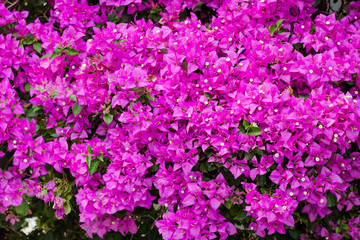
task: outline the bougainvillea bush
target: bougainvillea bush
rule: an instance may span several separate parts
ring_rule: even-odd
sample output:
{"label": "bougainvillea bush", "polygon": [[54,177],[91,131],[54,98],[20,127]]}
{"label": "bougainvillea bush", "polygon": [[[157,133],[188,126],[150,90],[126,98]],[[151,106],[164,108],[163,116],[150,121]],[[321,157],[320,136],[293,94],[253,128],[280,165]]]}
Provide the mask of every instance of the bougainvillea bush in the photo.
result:
{"label": "bougainvillea bush", "polygon": [[[330,14],[319,10],[316,0],[162,0],[104,0],[96,1],[74,0],[47,1],[4,1],[0,6],[0,189],[1,235],[3,239],[166,239],[360,239],[360,211],[360,138],[360,2],[351,2],[338,12]],[[31,217],[37,217],[37,226],[27,237],[21,230]]]}

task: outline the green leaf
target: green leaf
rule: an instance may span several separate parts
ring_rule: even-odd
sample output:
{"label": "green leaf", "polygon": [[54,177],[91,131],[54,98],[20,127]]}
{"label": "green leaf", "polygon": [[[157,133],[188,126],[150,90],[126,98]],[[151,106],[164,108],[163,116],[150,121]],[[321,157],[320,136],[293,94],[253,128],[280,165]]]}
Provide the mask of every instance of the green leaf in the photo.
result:
{"label": "green leaf", "polygon": [[51,54],[47,54],[43,55],[40,59],[49,58],[51,57]]}
{"label": "green leaf", "polygon": [[27,92],[31,91],[30,90],[31,84],[28,82],[24,84],[24,90]]}
{"label": "green leaf", "polygon": [[103,155],[103,154],[102,152],[100,156],[98,156],[98,159],[102,162],[104,162]]}
{"label": "green leaf", "polygon": [[294,239],[299,239],[301,234],[303,233],[298,229],[289,229],[288,231],[290,236]]}
{"label": "green leaf", "polygon": [[255,153],[253,152],[248,152],[250,153],[245,153],[245,158],[246,156],[247,161],[249,161],[254,157]]}
{"label": "green leaf", "polygon": [[131,111],[133,111],[133,107],[132,107],[134,103],[132,100],[129,105],[130,112]]}
{"label": "green leaf", "polygon": [[249,135],[253,135],[257,136],[261,135],[261,129],[257,127],[254,126],[250,128],[248,132]]}
{"label": "green leaf", "polygon": [[144,88],[132,88],[131,90],[135,92],[143,92]]}
{"label": "green leaf", "polygon": [[90,169],[91,161],[91,155],[86,155],[86,161],[88,168],[89,169]]}
{"label": "green leaf", "polygon": [[23,44],[25,45],[29,45],[34,44],[32,43],[36,40],[33,38],[24,38],[22,41]]}
{"label": "green leaf", "polygon": [[160,21],[161,17],[159,14],[150,14],[152,20],[156,23],[158,23]]}
{"label": "green leaf", "polygon": [[81,111],[83,106],[82,105],[78,105],[78,103],[75,103],[72,108],[75,118]]}
{"label": "green leaf", "polygon": [[71,200],[73,196],[71,194],[67,194],[69,195],[65,195],[67,196],[65,197],[66,201],[70,201]]}
{"label": "green leaf", "polygon": [[148,93],[146,93],[147,98],[152,101],[156,100],[155,99],[155,95],[154,97],[150,97],[152,96]]}
{"label": "green leaf", "polygon": [[103,119],[108,126],[113,120],[113,116],[110,114],[105,114],[103,118]]}
{"label": "green leaf", "polygon": [[245,120],[243,122],[243,126],[245,129],[249,129],[248,128],[250,125],[249,121]]}
{"label": "green leaf", "polygon": [[[347,239],[351,239],[352,238],[349,234],[345,232],[344,234],[343,232],[344,237]],[[360,231],[360,230],[359,229],[359,231]]]}
{"label": "green leaf", "polygon": [[128,39],[118,39],[120,40],[115,40],[114,43],[120,43],[126,41]]}
{"label": "green leaf", "polygon": [[327,207],[332,208],[330,207],[335,207],[337,204],[337,199],[335,194],[331,193],[326,193],[325,195],[327,199]]}
{"label": "green leaf", "polygon": [[76,95],[73,94],[68,97],[75,102],[77,102],[77,98]]}
{"label": "green leaf", "polygon": [[40,42],[37,42],[33,43],[33,46],[34,50],[38,52],[39,53],[41,53],[42,49],[42,46]]}
{"label": "green leaf", "polygon": [[208,172],[205,164],[203,163],[201,163],[200,166],[200,171],[206,173]]}
{"label": "green leaf", "polygon": [[56,57],[62,55],[59,53],[53,53],[51,56],[51,60],[52,60]]}
{"label": "green leaf", "polygon": [[41,197],[43,197],[48,194],[48,192],[46,188],[43,188],[41,192]]}
{"label": "green leaf", "polygon": [[165,48],[163,48],[162,50],[161,48],[161,52],[166,53],[169,51]]}
{"label": "green leaf", "polygon": [[90,144],[88,144],[87,149],[87,151],[91,154],[93,154],[93,152],[91,148]]}
{"label": "green leaf", "polygon": [[65,188],[64,194],[66,194],[70,193],[72,189],[71,185],[67,185],[66,190]]}
{"label": "green leaf", "polygon": [[21,216],[25,216],[29,209],[29,206],[25,199],[24,198],[21,204],[21,205],[15,207],[16,212]]}
{"label": "green leaf", "polygon": [[95,173],[98,167],[100,161],[98,160],[100,159],[95,158],[97,159],[92,160],[90,166],[89,171],[89,175],[91,175]]}
{"label": "green leaf", "polygon": [[321,2],[321,0],[316,0],[316,1],[313,6],[313,7],[317,7]]}
{"label": "green leaf", "polygon": [[210,93],[206,92],[204,92],[204,95],[210,100],[212,100],[212,95]]}
{"label": "green leaf", "polygon": [[235,218],[237,220],[243,221],[247,216],[247,212],[242,210],[239,211],[241,212],[238,212]]}
{"label": "green leaf", "polygon": [[270,29],[270,33],[272,37],[273,35],[277,29],[277,27],[275,25],[271,24]]}
{"label": "green leaf", "polygon": [[150,10],[151,15],[152,14],[156,14],[160,12],[157,8],[154,8]]}
{"label": "green leaf", "polygon": [[256,178],[256,179],[258,183],[258,185],[263,186],[264,186],[264,185],[266,181],[266,175],[258,175]]}
{"label": "green leaf", "polygon": [[305,101],[306,100],[307,100],[309,96],[310,95],[300,94],[299,93],[298,97],[303,97]]}
{"label": "green leaf", "polygon": [[71,211],[71,207],[69,203],[65,203],[64,206],[65,214],[68,215]]}
{"label": "green leaf", "polygon": [[232,206],[231,202],[230,201],[226,201],[225,203],[225,207],[230,210]]}
{"label": "green leaf", "polygon": [[73,56],[80,54],[79,53],[76,49],[70,48],[71,49],[66,49],[65,52],[65,54]]}
{"label": "green leaf", "polygon": [[54,53],[62,53],[60,52],[64,49],[61,47],[57,47],[54,49]]}
{"label": "green leaf", "polygon": [[281,27],[280,26],[284,21],[284,19],[279,19],[276,23],[277,28]]}
{"label": "green leaf", "polygon": [[236,133],[241,133],[239,132],[244,133],[245,133],[245,128],[239,124],[238,129],[240,130]]}
{"label": "green leaf", "polygon": [[188,64],[186,60],[182,62],[184,63],[182,64],[185,70],[187,70],[188,66]]}

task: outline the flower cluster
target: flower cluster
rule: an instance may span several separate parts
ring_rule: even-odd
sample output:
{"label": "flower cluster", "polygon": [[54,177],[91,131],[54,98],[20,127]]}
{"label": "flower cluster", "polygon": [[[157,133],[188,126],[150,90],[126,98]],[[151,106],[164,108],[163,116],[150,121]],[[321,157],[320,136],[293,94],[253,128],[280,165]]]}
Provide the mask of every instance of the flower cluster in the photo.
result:
{"label": "flower cluster", "polygon": [[[80,225],[91,238],[96,234],[102,238],[108,231],[134,235],[148,217],[164,239],[225,239],[244,230],[265,237],[277,233],[294,237],[294,228],[306,226],[308,230],[300,237],[340,239],[344,237],[359,238],[359,217],[354,216],[360,205],[358,180],[360,176],[360,67],[359,45],[360,41],[360,3],[354,2],[346,6],[343,16],[319,14],[312,0],[259,0],[155,1],[113,0],[109,1],[53,0],[47,21],[26,22],[27,12],[9,11],[4,4],[0,4],[0,166],[0,211],[13,223],[24,215],[19,209],[32,197],[51,204],[58,219],[77,211]],[[202,7],[215,12],[206,23],[200,15]],[[147,21],[139,16],[149,15]]]}

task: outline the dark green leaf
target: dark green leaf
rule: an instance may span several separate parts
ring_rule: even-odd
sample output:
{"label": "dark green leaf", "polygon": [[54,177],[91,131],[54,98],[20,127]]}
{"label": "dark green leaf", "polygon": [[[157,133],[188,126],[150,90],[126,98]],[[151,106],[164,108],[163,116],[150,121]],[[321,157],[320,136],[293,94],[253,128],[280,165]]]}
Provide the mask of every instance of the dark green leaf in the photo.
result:
{"label": "dark green leaf", "polygon": [[93,154],[93,152],[91,148],[90,144],[88,144],[87,149],[87,151],[91,154]]}
{"label": "dark green leaf", "polygon": [[[351,239],[352,238],[349,234],[345,232],[344,234],[343,232],[344,237],[347,239]],[[359,230],[360,232],[360,229]]]}
{"label": "dark green leaf", "polygon": [[239,125],[238,128],[240,130],[236,133],[241,133],[239,132],[244,133],[245,133],[245,128],[243,126]]}
{"label": "dark green leaf", "polygon": [[212,100],[212,95],[210,93],[206,92],[204,92],[204,95],[210,100]]}
{"label": "dark green leaf", "polygon": [[160,21],[161,17],[159,14],[150,14],[151,19],[156,23],[158,23]]}
{"label": "dark green leaf", "polygon": [[34,50],[38,52],[39,53],[41,53],[42,49],[42,46],[40,42],[37,42],[33,43],[33,46]]}
{"label": "dark green leaf", "polygon": [[143,92],[144,88],[132,88],[131,90],[135,92]]}
{"label": "dark green leaf", "polygon": [[25,216],[29,209],[29,206],[25,199],[24,198],[21,204],[21,205],[15,207],[16,212],[21,216]]}
{"label": "dark green leaf", "polygon": [[207,169],[206,165],[203,163],[201,163],[200,166],[200,171],[206,173],[208,172]]}
{"label": "dark green leaf", "polygon": [[75,118],[81,111],[83,106],[82,105],[78,105],[78,103],[75,103],[72,108]]}
{"label": "dark green leaf", "polygon": [[162,50],[161,48],[161,52],[166,53],[169,51],[165,48],[163,48]]}
{"label": "dark green leaf", "polygon": [[337,204],[337,199],[335,194],[331,193],[326,193],[325,195],[327,199],[327,207],[332,208],[330,207],[335,207]]}
{"label": "dark green leaf", "polygon": [[235,218],[236,220],[240,220],[240,221],[244,220],[247,216],[247,212],[246,212],[242,210],[239,211],[241,212],[238,212]]}
{"label": "dark green leaf", "polygon": [[183,61],[183,64],[182,64],[185,70],[187,70],[188,66],[188,65],[187,61]]}
{"label": "dark green leaf", "polygon": [[91,161],[91,155],[86,155],[86,161],[88,168],[89,169],[90,169]]}
{"label": "dark green leaf", "polygon": [[249,135],[253,135],[258,136],[261,134],[261,129],[257,127],[254,126],[250,128],[248,132]]}
{"label": "dark green leaf", "polygon": [[243,126],[246,130],[250,125],[249,121],[245,120],[243,122]]}
{"label": "dark green leaf", "polygon": [[310,95],[300,94],[299,93],[298,97],[303,97],[305,101],[306,100],[307,100],[309,96]]}
{"label": "dark green leaf", "polygon": [[103,118],[103,119],[108,126],[113,120],[113,116],[110,114],[105,114]]}
{"label": "dark green leaf", "polygon": [[266,181],[266,175],[257,175],[256,179],[258,183],[258,185],[263,186],[264,186],[264,185]]}
{"label": "dark green leaf", "polygon": [[76,49],[70,48],[71,49],[66,49],[65,52],[65,54],[73,56],[80,54],[79,53]]}
{"label": "dark green leaf", "polygon": [[301,234],[303,233],[298,229],[289,229],[288,231],[290,236],[294,239],[299,239]]}
{"label": "dark green leaf", "polygon": [[94,159],[91,161],[91,162],[89,170],[89,175],[91,175],[95,173],[98,167],[99,163],[100,162],[98,158]]}
{"label": "dark green leaf", "polygon": [[245,153],[245,158],[246,156],[247,161],[249,161],[254,157],[255,153],[253,152],[248,152],[250,153]]}
{"label": "dark green leaf", "polygon": [[227,209],[231,209],[232,205],[230,201],[226,201],[225,204],[225,206]]}
{"label": "dark green leaf", "polygon": [[321,2],[321,0],[316,0],[316,1],[313,6],[313,7],[317,7]]}

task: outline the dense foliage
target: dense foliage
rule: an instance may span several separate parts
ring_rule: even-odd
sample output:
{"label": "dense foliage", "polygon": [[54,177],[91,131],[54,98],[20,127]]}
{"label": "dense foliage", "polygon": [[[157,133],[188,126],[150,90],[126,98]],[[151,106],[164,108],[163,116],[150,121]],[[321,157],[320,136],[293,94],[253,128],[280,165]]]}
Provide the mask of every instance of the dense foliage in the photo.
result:
{"label": "dense foliage", "polygon": [[[0,2],[0,214],[0,239],[83,239],[94,238],[117,239],[319,239],[359,239],[360,117],[360,3],[352,2],[338,12],[329,14],[316,8],[321,1],[309,0],[144,0],[85,0],[19,1]],[[27,236],[20,231],[26,224],[26,219],[37,216],[37,228]]]}

